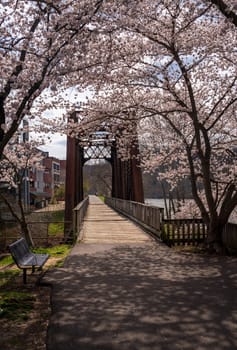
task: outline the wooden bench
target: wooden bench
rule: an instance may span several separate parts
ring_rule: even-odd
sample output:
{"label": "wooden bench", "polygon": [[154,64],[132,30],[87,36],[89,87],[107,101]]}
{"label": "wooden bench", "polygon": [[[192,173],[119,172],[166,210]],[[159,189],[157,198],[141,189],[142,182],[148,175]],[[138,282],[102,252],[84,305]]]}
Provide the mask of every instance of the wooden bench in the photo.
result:
{"label": "wooden bench", "polygon": [[31,268],[32,270],[32,274],[35,270],[35,268],[42,269],[43,265],[45,264],[49,257],[49,254],[36,254],[31,252],[27,243],[25,239],[24,238],[20,238],[20,239],[16,241],[9,245],[9,250],[15,262],[18,267],[19,268],[23,270],[23,283],[26,284],[26,278],[27,274],[26,273],[27,269]]}

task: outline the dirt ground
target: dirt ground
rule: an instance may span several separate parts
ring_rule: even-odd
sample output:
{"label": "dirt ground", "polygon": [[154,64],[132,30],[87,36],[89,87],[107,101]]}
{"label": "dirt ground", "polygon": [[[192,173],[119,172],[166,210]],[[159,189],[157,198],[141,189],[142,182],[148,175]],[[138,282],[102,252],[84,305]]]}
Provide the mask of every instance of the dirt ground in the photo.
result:
{"label": "dirt ground", "polygon": [[[39,280],[43,273],[37,270],[33,275],[31,272],[27,272],[27,284],[24,286],[22,279],[22,270],[19,275],[15,276],[8,284],[0,288],[0,292],[4,292],[8,291],[13,292],[25,292],[31,294],[33,301],[33,307],[24,319],[12,320],[4,317],[0,318],[0,350],[46,350],[46,341],[48,324],[51,311],[50,299],[51,293],[51,287],[39,285]],[[51,257],[46,264],[45,272],[50,265],[54,265],[59,259]],[[16,268],[14,264],[9,268],[12,269]]]}
{"label": "dirt ground", "polygon": [[0,350],[46,350],[46,339],[48,322],[50,314],[50,295],[51,291],[50,287],[34,286],[30,284],[23,288],[18,287],[13,289],[16,290],[23,291],[23,289],[30,292],[34,298],[34,303],[33,308],[28,315],[27,319],[17,320],[8,320],[4,318],[0,318],[0,327],[1,331],[0,342]]}
{"label": "dirt ground", "polygon": [[[10,291],[13,292],[28,292],[34,299],[32,310],[28,313],[26,318],[15,320],[8,319],[4,317],[0,318],[0,350],[46,350],[46,344],[47,330],[49,319],[51,312],[50,300],[51,288],[47,286],[42,286],[37,283],[40,275],[37,271],[33,276],[30,272],[27,272],[27,283],[25,286],[22,281],[22,270],[20,274],[12,279],[7,286],[0,287],[0,292]],[[64,207],[64,202],[57,205],[51,205],[48,207],[41,210],[42,211],[49,211],[63,209]],[[51,257],[46,264],[44,270],[46,270],[50,265],[52,266],[57,263],[60,259]],[[9,268],[8,266],[0,269],[2,271]],[[9,269],[17,269],[14,265]]]}

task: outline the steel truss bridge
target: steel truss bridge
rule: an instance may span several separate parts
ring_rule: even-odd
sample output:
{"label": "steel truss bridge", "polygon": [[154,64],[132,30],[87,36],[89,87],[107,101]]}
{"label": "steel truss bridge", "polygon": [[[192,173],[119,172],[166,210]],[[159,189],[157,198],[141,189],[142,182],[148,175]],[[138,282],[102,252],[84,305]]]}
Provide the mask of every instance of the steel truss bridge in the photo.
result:
{"label": "steel truss bridge", "polygon": [[79,135],[77,138],[67,137],[67,158],[66,173],[65,208],[65,221],[71,221],[72,219],[73,208],[84,199],[83,186],[83,167],[86,162],[93,159],[103,159],[107,161],[111,164],[112,172],[112,186],[111,197],[119,198],[144,203],[144,197],[142,177],[139,156],[139,149],[137,141],[133,141],[128,145],[126,151],[129,156],[126,160],[121,159],[117,146],[118,140],[108,128],[103,128],[103,127],[98,130],[87,134]]}

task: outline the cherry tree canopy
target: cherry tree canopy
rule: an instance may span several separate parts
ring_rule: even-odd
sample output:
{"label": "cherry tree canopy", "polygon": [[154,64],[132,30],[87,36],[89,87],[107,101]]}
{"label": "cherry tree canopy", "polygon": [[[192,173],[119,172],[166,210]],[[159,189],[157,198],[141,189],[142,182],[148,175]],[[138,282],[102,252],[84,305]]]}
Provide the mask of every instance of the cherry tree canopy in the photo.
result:
{"label": "cherry tree canopy", "polygon": [[[60,0],[56,1],[40,0],[15,0],[11,1],[1,1],[0,8],[0,65],[1,69],[0,86],[0,155],[18,128],[22,119],[26,116],[32,118],[53,106],[64,107],[65,102],[60,94],[56,100],[52,101],[47,95],[56,94],[58,90],[79,84],[83,86],[85,79],[89,82],[93,75],[96,66],[97,75],[101,65],[107,58],[108,52],[102,49],[100,34],[97,29],[101,16],[100,11],[104,4],[104,0],[88,0],[84,1]],[[109,0],[105,3],[109,7]]]}
{"label": "cherry tree canopy", "polygon": [[110,120],[112,125],[116,123],[135,123],[146,144],[146,152],[143,163],[145,167],[152,168],[165,165],[166,172],[164,177],[172,183],[179,177],[188,177],[191,183],[193,196],[205,221],[209,227],[209,241],[221,241],[221,231],[237,203],[237,193],[236,180],[237,118],[236,110],[237,102],[237,53],[236,49],[237,33],[235,25],[230,21],[209,1],[172,0],[154,1],[129,1],[129,7],[114,7],[108,19],[114,27],[112,38],[114,56],[107,68],[104,90],[99,92],[97,99],[93,101],[85,112],[87,119],[100,120],[101,116]]}
{"label": "cherry tree canopy", "polygon": [[[26,116],[30,118],[53,106],[61,106],[65,103],[58,91],[73,86],[85,87],[92,86],[98,97],[80,111],[79,124],[72,122],[70,131],[75,134],[86,128],[95,128],[102,123],[110,123],[113,129],[121,133],[121,155],[125,156],[124,151],[132,135],[136,139],[137,130],[146,142],[146,160],[144,164],[147,168],[156,167],[165,162],[171,183],[174,178],[172,171],[175,163],[180,175],[190,178],[194,198],[204,219],[210,228],[210,240],[221,241],[220,232],[237,202],[236,181],[236,90],[237,80],[236,61],[236,1],[212,0],[71,0],[16,0],[0,2],[0,52],[1,56],[0,99],[0,156],[19,127],[21,120]],[[57,101],[48,99],[46,94],[57,94]],[[56,129],[54,120],[50,126]],[[153,149],[159,149],[159,155]]]}

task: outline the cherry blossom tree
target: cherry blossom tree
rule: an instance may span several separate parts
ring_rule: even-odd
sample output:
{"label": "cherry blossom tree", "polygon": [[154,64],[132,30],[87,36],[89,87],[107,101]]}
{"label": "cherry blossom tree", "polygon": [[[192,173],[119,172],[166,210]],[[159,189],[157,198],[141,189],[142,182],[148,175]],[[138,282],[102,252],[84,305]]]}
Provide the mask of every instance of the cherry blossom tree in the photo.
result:
{"label": "cherry blossom tree", "polygon": [[174,0],[147,1],[129,1],[129,7],[114,7],[109,19],[120,28],[120,35],[117,30],[112,37],[114,59],[108,68],[103,91],[98,92],[97,100],[92,102],[85,111],[85,119],[100,120],[101,116],[113,125],[134,122],[147,145],[143,164],[148,168],[155,168],[165,164],[166,171],[164,177],[172,183],[178,178],[187,177],[191,184],[192,194],[202,217],[208,228],[208,242],[217,246],[222,246],[222,230],[237,203],[236,170],[236,149],[237,145],[236,114],[237,97],[236,99],[237,75],[236,28],[232,22],[225,19],[217,8],[207,1]]}
{"label": "cherry blossom tree", "polygon": [[[0,52],[1,56],[0,101],[0,155],[2,155],[25,115],[31,118],[45,110],[55,106],[65,107],[65,102],[59,92],[71,86],[80,87],[92,86],[98,94],[97,99],[81,110],[77,121],[69,124],[69,133],[75,136],[80,132],[109,124],[120,140],[121,157],[127,157],[126,150],[131,140],[136,140],[137,132],[146,136],[147,144],[144,164],[147,168],[156,167],[165,162],[167,179],[173,180],[172,170],[175,165],[180,177],[188,177],[191,183],[193,196],[204,220],[209,228],[208,241],[221,244],[221,231],[237,202],[235,157],[236,145],[236,16],[235,1],[193,0],[106,0],[60,0],[56,1],[40,0],[16,0],[11,2],[2,1],[0,5]],[[48,93],[56,95],[56,100],[47,99]],[[160,151],[158,155],[154,152],[154,143]],[[50,127],[56,129],[55,122],[51,121]]]}
{"label": "cherry blossom tree", "polygon": [[27,115],[30,119],[54,106],[65,107],[65,101],[59,93],[56,100],[49,99],[46,95],[61,91],[66,88],[78,84],[82,85],[85,78],[89,81],[89,70],[100,65],[107,53],[96,54],[95,44],[99,46],[100,39],[96,30],[99,20],[99,11],[103,4],[104,0],[65,0],[52,1],[44,0],[14,0],[10,1],[1,1],[0,8],[0,66],[1,70],[0,85],[0,155],[19,127],[21,120]]}
{"label": "cherry blossom tree", "polygon": [[237,26],[237,12],[236,14],[237,8],[237,4],[236,0],[230,0],[226,1],[220,0],[208,0],[208,1],[216,6],[224,16],[228,19],[236,26]]}
{"label": "cherry blossom tree", "polygon": [[[42,168],[41,161],[43,158],[42,152],[37,147],[43,143],[40,141],[27,141],[29,140],[19,141],[18,135],[14,138],[12,138],[10,143],[5,148],[3,158],[1,161],[0,176],[2,185],[0,192],[0,198],[5,204],[12,216],[21,227],[21,231],[30,246],[33,246],[33,241],[27,225],[25,205],[23,197],[25,189],[25,183],[29,182],[29,171],[33,168]],[[15,193],[12,197],[7,189],[14,190]]]}

